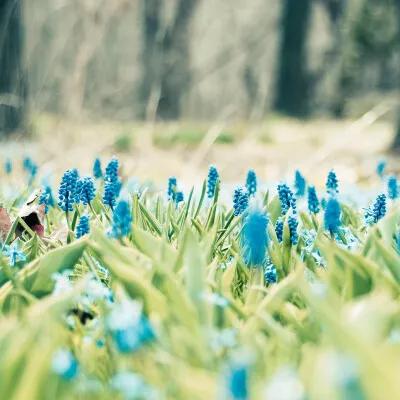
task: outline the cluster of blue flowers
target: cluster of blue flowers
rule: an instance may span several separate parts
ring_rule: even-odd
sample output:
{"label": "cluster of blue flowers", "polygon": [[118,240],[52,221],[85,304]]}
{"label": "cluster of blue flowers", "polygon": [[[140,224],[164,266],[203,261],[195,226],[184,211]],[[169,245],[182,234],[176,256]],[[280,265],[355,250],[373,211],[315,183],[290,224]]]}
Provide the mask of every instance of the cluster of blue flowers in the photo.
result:
{"label": "cluster of blue flowers", "polygon": [[396,176],[390,176],[388,179],[387,186],[387,190],[389,199],[394,200],[398,198],[399,196],[399,185]]}
{"label": "cluster of blue flowers", "polygon": [[31,184],[36,176],[38,171],[38,167],[30,157],[26,157],[23,161],[23,168],[28,174],[28,183]]}
{"label": "cluster of blue flowers", "polygon": [[115,238],[121,238],[129,235],[131,228],[132,218],[131,209],[128,201],[122,199],[118,201],[118,202],[113,213],[112,230],[111,235]]}
{"label": "cluster of blue flowers", "polygon": [[306,189],[306,181],[304,177],[298,169],[297,171],[296,169],[295,174],[294,186],[296,190],[295,194],[299,197],[303,197],[305,195]]}
{"label": "cluster of blue flowers", "polygon": [[104,188],[103,203],[108,206],[112,209],[115,207],[116,201],[119,195],[122,185],[118,175],[119,165],[118,159],[113,157],[106,167],[104,179]]}
{"label": "cluster of blue flowers", "polygon": [[254,170],[249,170],[247,174],[246,183],[246,188],[249,195],[249,196],[253,196],[256,194],[257,190],[257,178],[256,174]]}
{"label": "cluster of blue flowers", "polygon": [[336,174],[332,169],[328,174],[327,178],[326,185],[327,192],[331,195],[337,194],[339,192],[339,188],[338,181]]}
{"label": "cluster of blue flowers", "polygon": [[172,201],[177,205],[184,200],[184,196],[182,191],[178,191],[177,179],[174,177],[170,177],[168,180],[168,186],[167,191],[168,199]]}
{"label": "cluster of blue flowers", "polygon": [[89,217],[88,215],[82,215],[76,228],[76,237],[79,238],[80,238],[90,232]]}
{"label": "cluster of blue flowers", "polygon": [[365,219],[366,223],[371,225],[376,223],[385,216],[386,212],[386,196],[385,194],[381,194],[379,195],[378,195],[373,206],[367,209],[365,213]]}
{"label": "cluster of blue flowers", "polygon": [[79,198],[81,202],[85,205],[87,205],[91,203],[95,197],[96,190],[95,188],[93,179],[90,177],[84,177],[78,181],[79,183]]}
{"label": "cluster of blue flowers", "polygon": [[291,206],[295,205],[295,198],[293,193],[287,184],[283,183],[278,185],[277,189],[281,207],[281,211],[282,215],[286,215],[286,214],[289,210]]}
{"label": "cluster of blue flowers", "polygon": [[99,158],[96,158],[93,165],[93,175],[95,179],[99,179],[103,177],[102,167],[101,166],[101,162]]}
{"label": "cluster of blue flowers", "polygon": [[59,189],[58,196],[58,204],[61,209],[66,212],[70,212],[73,211],[73,206],[79,199],[79,195],[77,195],[77,184],[79,177],[77,169],[69,169],[63,175]]}
{"label": "cluster of blue flowers", "polygon": [[249,203],[249,198],[248,193],[242,188],[240,187],[235,189],[233,197],[233,202],[234,216],[238,216],[242,214],[248,207]]}
{"label": "cluster of blue flowers", "polygon": [[316,190],[314,186],[309,186],[308,189],[308,209],[310,213],[314,214],[318,214],[320,210],[320,205]]}
{"label": "cluster of blue flowers", "polygon": [[47,185],[43,187],[43,188],[39,198],[39,204],[44,205],[45,205],[45,212],[47,215],[49,208],[49,207],[53,207],[55,206],[55,202],[51,186]]}
{"label": "cluster of blue flowers", "polygon": [[339,231],[338,230],[341,224],[341,209],[340,205],[338,201],[335,197],[331,197],[327,202],[325,209],[324,218],[324,223],[325,229],[329,231],[332,236]]}
{"label": "cluster of blue flowers", "polygon": [[219,174],[215,166],[210,166],[209,168],[207,180],[207,197],[209,198],[213,198],[215,194],[215,192],[219,178]]}

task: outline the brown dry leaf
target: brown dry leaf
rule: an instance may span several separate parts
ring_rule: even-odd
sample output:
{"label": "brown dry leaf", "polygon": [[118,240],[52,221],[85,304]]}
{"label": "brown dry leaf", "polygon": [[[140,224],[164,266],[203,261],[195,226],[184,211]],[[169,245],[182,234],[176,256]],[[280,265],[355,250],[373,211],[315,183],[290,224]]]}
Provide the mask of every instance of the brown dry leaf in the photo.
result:
{"label": "brown dry leaf", "polygon": [[0,238],[3,242],[5,240],[10,229],[12,224],[10,217],[6,209],[2,207],[0,207]]}

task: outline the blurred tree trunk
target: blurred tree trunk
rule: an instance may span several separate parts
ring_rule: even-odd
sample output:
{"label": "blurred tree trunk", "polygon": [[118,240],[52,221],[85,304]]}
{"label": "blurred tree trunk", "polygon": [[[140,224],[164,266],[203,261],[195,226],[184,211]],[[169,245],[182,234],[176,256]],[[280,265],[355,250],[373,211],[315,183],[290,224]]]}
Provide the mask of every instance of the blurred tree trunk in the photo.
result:
{"label": "blurred tree trunk", "polygon": [[152,108],[155,117],[167,120],[178,119],[181,115],[181,109],[184,96],[188,91],[191,79],[190,64],[190,23],[198,0],[178,0],[175,12],[171,22],[168,26],[162,27],[162,0],[144,0],[143,9],[143,41],[144,45],[143,58],[143,75],[142,94],[143,102],[147,109],[147,114]]}
{"label": "blurred tree trunk", "polygon": [[[395,152],[400,152],[400,104],[397,109],[397,118],[396,123],[394,140],[392,144],[392,150],[397,151]],[[395,0],[396,7],[397,11],[398,27],[398,31],[399,41],[400,43],[400,0]],[[400,66],[398,72],[400,77]],[[397,89],[400,91],[400,88]]]}
{"label": "blurred tree trunk", "polygon": [[307,51],[306,47],[308,32],[311,10],[312,0],[285,0],[283,6],[283,12],[281,26],[281,40],[279,54],[277,85],[275,103],[275,110],[293,116],[303,116],[308,114],[309,82],[309,76],[307,70]]}
{"label": "blurred tree trunk", "polygon": [[23,62],[23,30],[22,1],[18,0],[0,0],[0,136],[7,135],[24,127],[26,107],[27,88]]}

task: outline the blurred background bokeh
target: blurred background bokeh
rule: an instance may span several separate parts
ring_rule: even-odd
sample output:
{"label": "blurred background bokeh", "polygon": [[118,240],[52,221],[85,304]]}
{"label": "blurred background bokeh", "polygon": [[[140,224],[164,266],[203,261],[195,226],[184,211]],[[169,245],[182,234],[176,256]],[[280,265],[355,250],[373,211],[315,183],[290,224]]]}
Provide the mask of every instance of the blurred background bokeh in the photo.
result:
{"label": "blurred background bokeh", "polygon": [[250,167],[254,167],[262,178],[274,180],[298,166],[321,180],[333,164],[349,182],[367,177],[380,158],[393,156],[400,143],[399,93],[400,89],[400,0],[40,0],[1,0],[0,5],[0,129],[2,158],[28,153],[53,169],[64,169],[72,164],[89,169],[95,155],[107,157],[115,153],[120,155],[128,173],[157,181],[174,174],[200,179],[209,163],[218,164],[226,180],[235,180]]}

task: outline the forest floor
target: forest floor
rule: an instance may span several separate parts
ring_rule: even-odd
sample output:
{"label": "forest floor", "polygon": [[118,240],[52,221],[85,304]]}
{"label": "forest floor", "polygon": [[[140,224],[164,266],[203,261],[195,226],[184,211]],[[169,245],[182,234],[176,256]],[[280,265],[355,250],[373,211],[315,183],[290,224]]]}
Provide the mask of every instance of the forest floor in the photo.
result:
{"label": "forest floor", "polygon": [[198,184],[204,179],[209,165],[214,163],[218,168],[223,180],[233,184],[245,178],[248,168],[253,168],[263,181],[275,182],[283,177],[291,180],[294,170],[298,168],[318,185],[323,184],[328,170],[334,167],[343,182],[350,183],[366,180],[375,173],[376,164],[383,158],[391,159],[390,166],[397,169],[395,158],[386,154],[392,139],[393,127],[390,121],[375,121],[374,116],[366,115],[358,120],[317,120],[303,121],[284,119],[275,117],[258,124],[242,123],[217,123],[212,125],[196,123],[142,124],[73,121],[47,116],[41,116],[35,119],[30,140],[16,140],[1,145],[0,158],[17,158],[27,154],[42,165],[42,173],[60,174],[65,169],[76,166],[84,173],[90,173],[94,157],[101,157],[103,164],[115,153],[121,160],[124,175],[138,177],[140,181],[149,180],[162,185],[169,176],[176,175],[184,185]]}

